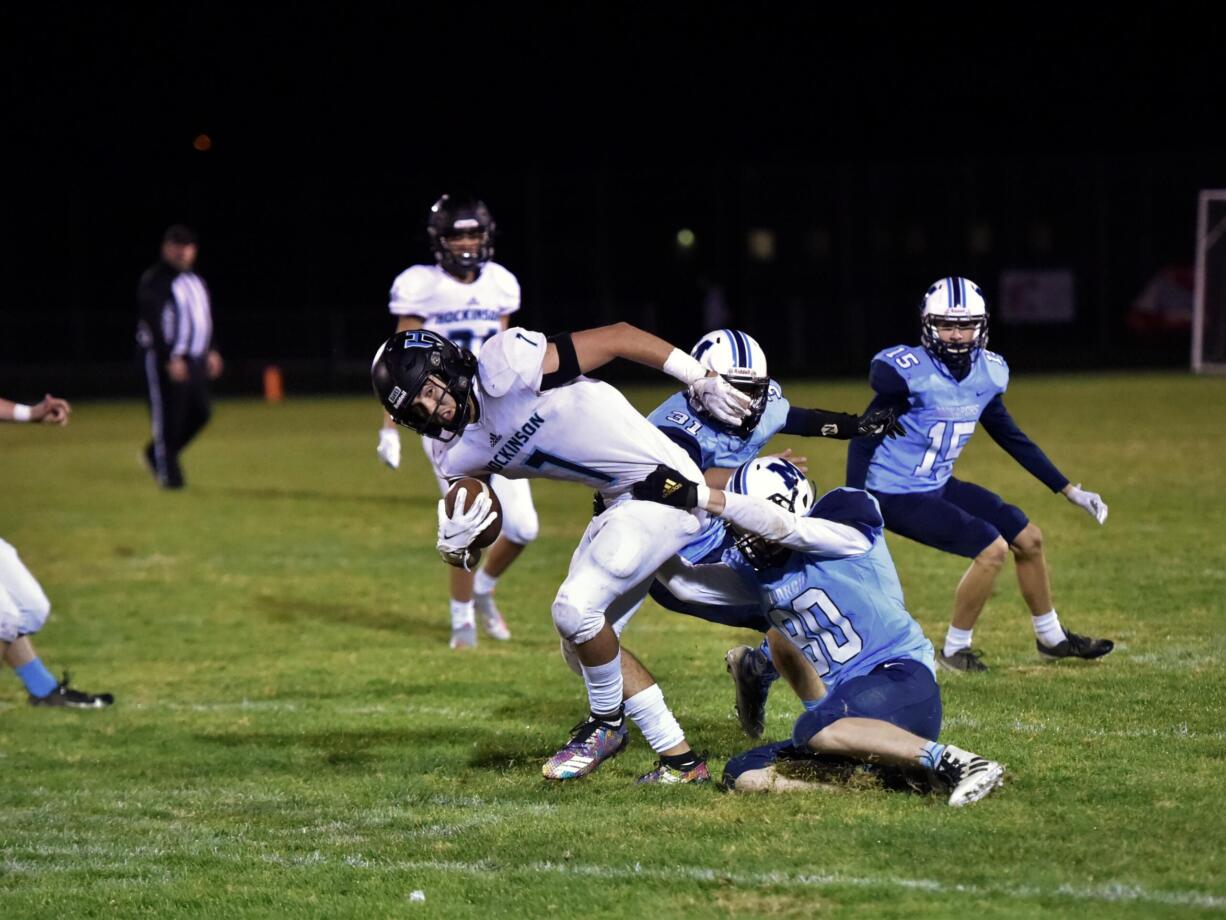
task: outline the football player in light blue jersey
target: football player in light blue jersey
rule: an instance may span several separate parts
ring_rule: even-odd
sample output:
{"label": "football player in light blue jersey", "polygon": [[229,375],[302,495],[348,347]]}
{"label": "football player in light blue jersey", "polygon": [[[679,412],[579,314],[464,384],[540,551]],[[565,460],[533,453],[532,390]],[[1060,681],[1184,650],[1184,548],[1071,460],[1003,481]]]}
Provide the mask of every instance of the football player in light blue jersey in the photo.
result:
{"label": "football player in light blue jersey", "polygon": [[[684,392],[671,395],[647,418],[689,454],[704,474],[707,485],[724,486],[734,469],[757,456],[775,434],[825,437],[845,440],[866,434],[892,438],[902,432],[892,408],[872,408],[863,415],[793,407],[783,395],[781,386],[769,377],[767,359],[757,340],[737,329],[718,329],[703,336],[690,352],[692,356],[752,399],[750,413],[741,425],[733,428],[714,418]],[[777,678],[769,645],[764,640],[755,657],[748,646],[733,648],[725,658],[736,688],[736,709],[743,728],[753,737],[760,737],[764,727],[766,697],[770,682]],[[657,581],[650,591],[654,600],[665,608],[720,623],[765,631],[767,625],[756,608],[745,610],[717,607],[691,608],[672,597]],[[690,562],[715,561],[729,542],[723,522],[714,518],[680,554]],[[804,458],[791,458],[804,469]]]}
{"label": "football player in light blue jersey", "polygon": [[737,468],[725,492],[689,481],[664,466],[634,488],[634,496],[688,509],[701,508],[725,520],[736,541],[717,564],[692,564],[677,557],[657,574],[675,596],[692,605],[755,604],[770,623],[772,637],[780,637],[803,655],[827,690],[807,701],[788,741],[762,746],[732,759],[725,772],[725,785],[738,790],[784,789],[805,785],[778,775],[773,767],[779,759],[842,756],[928,770],[951,789],[950,805],[964,805],[982,798],[1003,782],[1003,766],[964,750],[937,742],[943,717],[932,646],[905,607],[901,586],[886,544],[877,502],[863,490],[836,488],[814,503],[812,489],[799,468],[779,457],[761,457]]}
{"label": "football player in light blue jersey", "polygon": [[980,288],[968,279],[949,276],[931,285],[921,303],[921,346],[895,346],[879,352],[872,360],[869,380],[876,394],[869,408],[894,408],[906,434],[889,442],[872,435],[849,444],[847,485],[866,489],[878,499],[887,529],[930,546],[973,559],[956,590],[951,623],[937,661],[942,667],[960,672],[988,670],[971,644],[973,629],[1008,554],[1014,553],[1020,590],[1031,612],[1038,651],[1043,660],[1102,657],[1113,649],[1112,641],[1081,636],[1064,629],[1053,606],[1041,532],[1022,511],[987,489],[952,476],[955,461],[979,425],[1029,473],[1104,524],[1109,509],[1099,496],[1071,483],[1013,421],[1002,400],[1009,381],[1009,367],[1001,356],[987,350],[988,309]]}

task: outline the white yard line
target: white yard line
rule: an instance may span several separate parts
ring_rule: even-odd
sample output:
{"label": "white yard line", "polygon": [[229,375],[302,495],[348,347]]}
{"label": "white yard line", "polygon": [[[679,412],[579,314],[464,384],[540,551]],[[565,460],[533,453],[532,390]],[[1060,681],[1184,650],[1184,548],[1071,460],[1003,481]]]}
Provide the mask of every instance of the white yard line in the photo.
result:
{"label": "white yard line", "polygon": [[[1151,904],[1218,910],[1226,910],[1226,897],[1191,891],[1152,890],[1134,883],[1114,882],[1088,886],[1066,884],[1057,886],[968,884],[886,875],[857,876],[838,873],[741,872],[696,866],[651,867],[639,864],[620,866],[549,862],[511,863],[444,861],[391,861],[354,854],[327,855],[317,850],[301,854],[235,852],[229,848],[211,846],[204,849],[217,860],[249,863],[254,860],[288,867],[345,866],[359,870],[416,875],[423,873],[468,874],[482,876],[548,876],[594,878],[608,881],[642,879],[672,883],[718,882],[745,888],[797,888],[801,889],[876,888],[1026,900],[1055,898],[1086,902]],[[101,847],[39,847],[34,850],[40,856],[72,855],[76,858],[52,863],[17,859],[6,854],[0,862],[0,872],[33,876],[87,871],[94,873],[141,871],[142,877],[149,879],[167,878],[165,869],[149,862],[160,857],[177,858],[178,852],[160,847],[138,848],[120,860],[99,860]],[[414,878],[412,884],[421,888],[421,878]]]}
{"label": "white yard line", "polygon": [[624,867],[544,862],[516,865],[495,866],[487,862],[468,863],[460,862],[416,861],[371,867],[407,872],[434,871],[480,874],[519,874],[591,877],[608,880],[642,878],[668,882],[726,882],[745,887],[798,887],[802,888],[875,887],[987,896],[1003,896],[1021,899],[1058,897],[1099,902],[1133,902],[1218,909],[1226,909],[1226,897],[1179,891],[1151,891],[1139,885],[1116,883],[1091,886],[1062,885],[1057,887],[972,885],[890,876],[853,876],[836,874],[782,873],[742,873],[702,867]]}

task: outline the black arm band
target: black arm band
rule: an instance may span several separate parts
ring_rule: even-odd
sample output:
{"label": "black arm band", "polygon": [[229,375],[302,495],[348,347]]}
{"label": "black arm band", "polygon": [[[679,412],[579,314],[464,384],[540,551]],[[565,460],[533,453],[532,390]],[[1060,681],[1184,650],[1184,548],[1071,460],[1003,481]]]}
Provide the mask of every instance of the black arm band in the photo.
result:
{"label": "black arm band", "polygon": [[541,387],[542,391],[558,387],[570,382],[582,374],[572,338],[570,333],[562,333],[546,339],[556,347],[559,363],[557,370],[543,376]]}

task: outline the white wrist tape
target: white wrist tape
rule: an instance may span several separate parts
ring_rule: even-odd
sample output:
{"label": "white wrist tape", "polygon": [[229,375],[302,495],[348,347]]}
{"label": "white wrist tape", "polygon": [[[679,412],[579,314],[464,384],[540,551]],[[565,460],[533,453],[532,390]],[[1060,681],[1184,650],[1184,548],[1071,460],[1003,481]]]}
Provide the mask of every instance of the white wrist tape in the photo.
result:
{"label": "white wrist tape", "polygon": [[707,375],[707,370],[696,360],[688,354],[678,349],[674,348],[670,353],[663,366],[663,371],[688,386]]}
{"label": "white wrist tape", "polygon": [[12,417],[14,422],[27,422],[31,420],[32,408],[28,405],[14,403],[12,407]]}
{"label": "white wrist tape", "polygon": [[696,488],[697,507],[703,510],[708,510],[708,506],[711,496],[711,489],[703,482],[698,482]]}

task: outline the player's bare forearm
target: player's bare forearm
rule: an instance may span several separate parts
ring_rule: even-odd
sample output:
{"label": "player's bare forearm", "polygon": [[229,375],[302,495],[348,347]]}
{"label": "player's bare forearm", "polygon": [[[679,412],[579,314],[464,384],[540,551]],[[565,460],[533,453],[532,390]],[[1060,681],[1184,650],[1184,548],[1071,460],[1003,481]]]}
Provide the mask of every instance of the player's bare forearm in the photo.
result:
{"label": "player's bare forearm", "polygon": [[[661,370],[674,348],[669,342],[628,323],[620,322],[612,325],[571,333],[571,337],[580,369],[584,373],[600,367],[616,358],[621,358]],[[557,370],[559,361],[556,348],[551,344],[545,358],[543,370],[546,374]]]}
{"label": "player's bare forearm", "polygon": [[32,405],[20,404],[0,397],[0,421],[11,422],[42,422],[62,425],[67,424],[72,406],[65,400],[46,394],[42,401]]}

